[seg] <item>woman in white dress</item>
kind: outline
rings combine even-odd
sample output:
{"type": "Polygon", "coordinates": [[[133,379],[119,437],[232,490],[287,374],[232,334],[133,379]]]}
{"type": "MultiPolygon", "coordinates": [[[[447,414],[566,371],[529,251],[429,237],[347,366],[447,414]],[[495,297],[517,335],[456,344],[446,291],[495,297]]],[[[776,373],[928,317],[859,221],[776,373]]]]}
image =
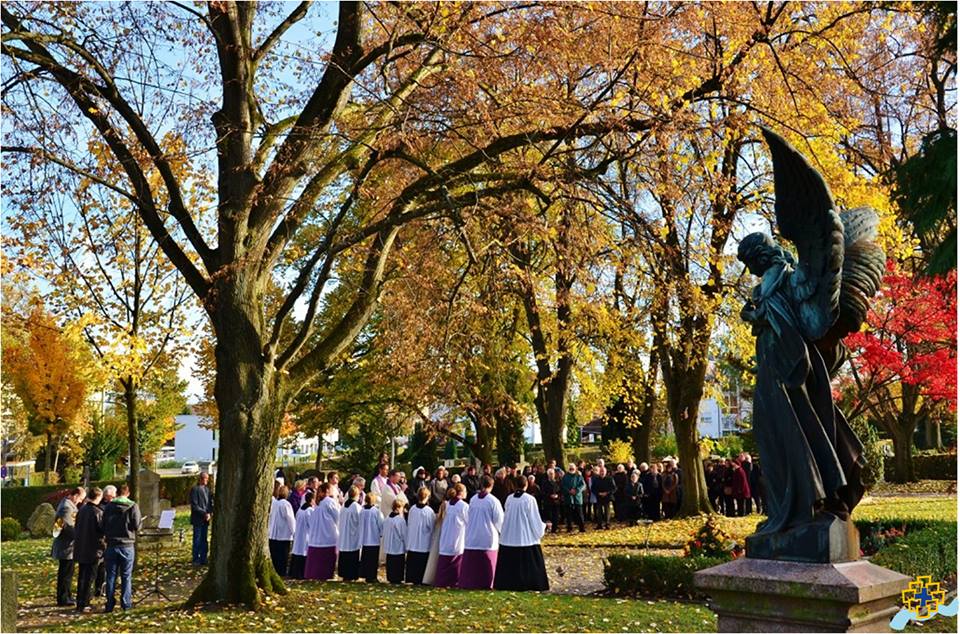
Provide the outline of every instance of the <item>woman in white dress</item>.
{"type": "Polygon", "coordinates": [[[452,488],[448,488],[444,495],[444,499],[440,505],[433,533],[431,545],[426,567],[423,579],[423,583],[427,585],[434,585],[436,578],[437,567],[439,560],[440,538],[448,506],[448,500],[457,496],[456,491],[452,488]]]}
{"type": "Polygon", "coordinates": [[[505,509],[494,581],[494,589],[519,591],[526,590],[546,591],[550,588],[540,542],[545,530],[545,525],[540,516],[536,499],[525,492],[528,482],[524,476],[514,476],[515,491],[507,498],[505,509]]]}

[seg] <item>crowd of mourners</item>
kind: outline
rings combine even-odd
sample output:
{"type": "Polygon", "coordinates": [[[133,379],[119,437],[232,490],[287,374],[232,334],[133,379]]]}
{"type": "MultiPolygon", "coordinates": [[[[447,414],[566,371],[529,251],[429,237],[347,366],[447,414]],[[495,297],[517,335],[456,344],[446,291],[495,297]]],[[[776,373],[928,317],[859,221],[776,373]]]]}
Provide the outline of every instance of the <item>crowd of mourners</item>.
{"type": "MultiPolygon", "coordinates": [[[[300,579],[333,579],[378,581],[378,569],[385,564],[387,581],[473,589],[548,590],[548,581],[540,542],[546,532],[584,530],[589,521],[598,529],[609,529],[611,522],[657,521],[675,516],[683,499],[684,479],[676,460],[669,456],[657,464],[625,462],[609,469],[601,458],[593,466],[582,461],[562,467],[551,460],[545,464],[468,467],[458,474],[439,467],[432,473],[418,466],[409,482],[403,471],[390,468],[384,456],[370,480],[354,473],[342,483],[338,472],[317,473],[286,483],[282,468],[277,471],[268,524],[268,545],[273,565],[279,575],[300,579]]],[[[74,488],[58,505],[52,555],[58,561],[57,604],[89,611],[91,595],[106,594],[106,611],[114,610],[116,586],[120,586],[120,608],[131,608],[134,547],[141,520],[139,509],[124,487],[74,488]],[[80,565],[75,600],[71,589],[75,563],[80,565]]],[[[706,462],[705,473],[710,500],[715,509],[731,517],[764,512],[763,476],[747,452],[733,458],[706,462]]],[[[201,473],[190,494],[194,565],[206,565],[213,500],[206,473],[201,473]]]]}
{"type": "MultiPolygon", "coordinates": [[[[540,542],[545,532],[584,530],[591,521],[597,529],[609,529],[612,522],[634,523],[674,517],[683,498],[683,475],[674,458],[668,457],[659,463],[619,464],[609,469],[602,458],[594,465],[570,463],[564,470],[553,461],[525,466],[505,465],[494,471],[491,465],[469,466],[457,475],[439,466],[433,474],[418,466],[409,482],[404,473],[382,461],[370,480],[356,473],[342,482],[337,472],[313,475],[286,483],[282,469],[277,472],[268,528],[270,555],[278,575],[301,579],[333,579],[378,581],[378,568],[385,563],[387,581],[474,589],[547,590],[548,582],[540,542]]],[[[762,474],[747,453],[734,458],[708,462],[705,471],[712,505],[729,516],[763,511],[762,474]]]]}

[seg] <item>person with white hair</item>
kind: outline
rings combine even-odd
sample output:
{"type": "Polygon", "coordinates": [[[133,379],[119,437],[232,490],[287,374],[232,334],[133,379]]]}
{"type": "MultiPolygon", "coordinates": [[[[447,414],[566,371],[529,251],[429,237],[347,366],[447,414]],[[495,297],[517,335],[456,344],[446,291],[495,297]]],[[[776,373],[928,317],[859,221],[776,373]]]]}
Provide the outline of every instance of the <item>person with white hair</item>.
{"type": "Polygon", "coordinates": [[[566,474],[562,477],[560,485],[563,497],[566,520],[567,533],[572,530],[572,521],[576,519],[580,532],[585,532],[583,510],[583,494],[586,488],[584,479],[574,463],[570,463],[566,474]]]}

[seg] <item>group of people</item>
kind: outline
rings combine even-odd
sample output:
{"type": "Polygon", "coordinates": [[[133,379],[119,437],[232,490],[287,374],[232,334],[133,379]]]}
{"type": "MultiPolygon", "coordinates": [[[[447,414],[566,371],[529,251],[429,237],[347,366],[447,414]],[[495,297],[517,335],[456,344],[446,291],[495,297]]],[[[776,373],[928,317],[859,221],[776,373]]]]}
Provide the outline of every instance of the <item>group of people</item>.
{"type": "Polygon", "coordinates": [[[118,488],[111,484],[103,488],[93,487],[88,491],[81,487],[72,488],[58,505],[55,516],[54,533],[51,555],[58,563],[56,598],[58,606],[74,606],[78,612],[90,611],[91,596],[106,595],[105,611],[110,612],[116,607],[116,583],[120,581],[120,607],[128,610],[132,604],[132,580],[136,535],[141,523],[141,516],[138,505],[129,498],[129,487],[125,484],[118,488]],[[72,581],[75,565],[79,566],[75,600],[71,592],[72,581]]]}
{"type": "Polygon", "coordinates": [[[754,464],[749,453],[743,452],[736,457],[709,463],[705,467],[705,475],[711,503],[716,510],[730,517],[750,515],[755,508],[757,513],[765,513],[764,483],[760,464],[754,464]]]}
{"type": "Polygon", "coordinates": [[[345,491],[340,488],[338,474],[331,471],[323,482],[318,475],[294,482],[292,490],[281,480],[277,479],[268,522],[268,547],[274,567],[279,575],[300,579],[332,579],[378,581],[378,570],[383,563],[388,582],[472,589],[547,590],[549,586],[540,542],[546,528],[537,500],[529,491],[531,482],[521,474],[506,477],[511,491],[502,499],[495,493],[496,481],[490,474],[446,477],[444,469],[438,469],[434,478],[422,478],[419,471],[408,486],[401,472],[382,463],[368,485],[363,477],[353,476],[345,491]]]}

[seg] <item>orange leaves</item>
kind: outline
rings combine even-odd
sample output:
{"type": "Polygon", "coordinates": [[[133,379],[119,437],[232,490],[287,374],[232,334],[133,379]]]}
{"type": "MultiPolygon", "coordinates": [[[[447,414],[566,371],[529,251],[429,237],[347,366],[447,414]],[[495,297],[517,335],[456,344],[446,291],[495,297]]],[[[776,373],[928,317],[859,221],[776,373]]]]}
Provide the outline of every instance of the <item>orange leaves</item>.
{"type": "Polygon", "coordinates": [[[7,345],[4,350],[4,360],[3,371],[14,387],[30,417],[31,433],[60,435],[68,431],[78,420],[84,406],[88,387],[84,374],[79,348],[62,332],[57,324],[39,303],[34,305],[29,316],[22,326],[23,341],[7,345]]]}

